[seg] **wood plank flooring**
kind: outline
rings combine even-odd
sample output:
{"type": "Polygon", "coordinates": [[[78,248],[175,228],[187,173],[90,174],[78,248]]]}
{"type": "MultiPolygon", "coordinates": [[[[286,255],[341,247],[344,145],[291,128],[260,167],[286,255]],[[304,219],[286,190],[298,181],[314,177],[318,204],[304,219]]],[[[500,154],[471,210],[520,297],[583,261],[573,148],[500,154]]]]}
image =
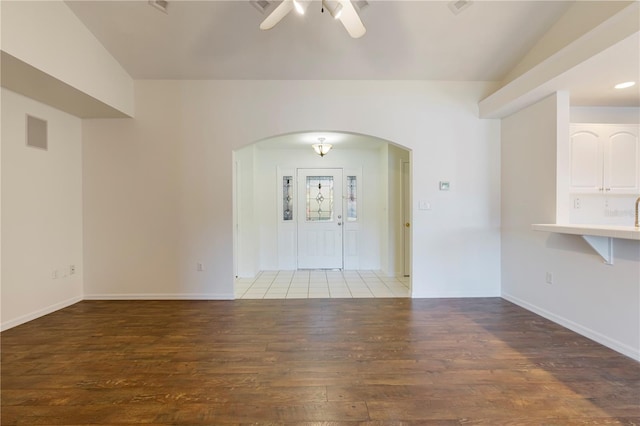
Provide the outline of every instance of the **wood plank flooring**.
{"type": "Polygon", "coordinates": [[[202,425],[286,424],[307,425],[555,425],[640,424],[640,364],[499,298],[487,299],[332,299],[208,301],[86,301],[1,333],[1,425],[95,425],[99,424],[202,425]]]}

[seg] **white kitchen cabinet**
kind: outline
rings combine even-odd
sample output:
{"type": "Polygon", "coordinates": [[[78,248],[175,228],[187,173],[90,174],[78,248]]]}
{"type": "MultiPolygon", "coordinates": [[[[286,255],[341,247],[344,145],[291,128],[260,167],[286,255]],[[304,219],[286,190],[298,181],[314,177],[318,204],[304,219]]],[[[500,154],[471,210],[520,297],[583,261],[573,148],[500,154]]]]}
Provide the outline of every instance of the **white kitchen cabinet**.
{"type": "Polygon", "coordinates": [[[570,136],[571,167],[570,176],[570,193],[593,193],[634,194],[639,192],[640,184],[640,156],[639,125],[598,124],[572,124],[570,136]]]}

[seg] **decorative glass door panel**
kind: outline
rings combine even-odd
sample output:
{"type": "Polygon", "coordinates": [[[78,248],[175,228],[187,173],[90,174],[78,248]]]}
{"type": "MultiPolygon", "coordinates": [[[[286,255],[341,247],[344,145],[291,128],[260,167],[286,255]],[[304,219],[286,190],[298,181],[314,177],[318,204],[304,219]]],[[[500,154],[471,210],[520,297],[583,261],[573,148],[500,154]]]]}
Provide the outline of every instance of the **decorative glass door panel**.
{"type": "Polygon", "coordinates": [[[298,211],[305,214],[297,214],[298,240],[298,248],[297,265],[299,269],[343,269],[343,228],[342,169],[298,169],[298,178],[297,195],[298,211]]]}
{"type": "Polygon", "coordinates": [[[307,176],[306,181],[306,221],[333,221],[334,194],[334,176],[307,176]]]}

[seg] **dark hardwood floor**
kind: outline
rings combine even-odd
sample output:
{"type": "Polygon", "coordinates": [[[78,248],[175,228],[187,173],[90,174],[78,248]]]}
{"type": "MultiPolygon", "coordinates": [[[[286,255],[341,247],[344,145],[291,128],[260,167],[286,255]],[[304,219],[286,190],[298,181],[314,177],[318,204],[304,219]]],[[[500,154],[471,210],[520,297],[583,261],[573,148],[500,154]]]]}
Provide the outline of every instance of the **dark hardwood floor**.
{"type": "Polygon", "coordinates": [[[1,333],[1,425],[78,425],[101,424],[206,425],[247,424],[390,425],[555,425],[640,424],[640,364],[503,300],[495,299],[334,299],[207,301],[86,301],[1,333]]]}

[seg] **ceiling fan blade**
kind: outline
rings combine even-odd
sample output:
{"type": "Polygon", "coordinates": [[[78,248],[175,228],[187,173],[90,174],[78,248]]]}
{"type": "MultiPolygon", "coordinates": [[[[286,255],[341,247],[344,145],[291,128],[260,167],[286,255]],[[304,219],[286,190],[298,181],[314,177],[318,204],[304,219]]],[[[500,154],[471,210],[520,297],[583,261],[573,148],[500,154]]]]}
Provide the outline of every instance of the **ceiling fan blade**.
{"type": "Polygon", "coordinates": [[[267,30],[272,28],[290,12],[294,7],[293,0],[283,0],[281,4],[276,7],[273,11],[260,25],[260,30],[267,30]]]}
{"type": "Polygon", "coordinates": [[[366,29],[363,24],[359,16],[350,0],[340,0],[340,4],[342,5],[342,12],[339,18],[345,28],[352,38],[360,38],[366,33],[366,29]]]}

